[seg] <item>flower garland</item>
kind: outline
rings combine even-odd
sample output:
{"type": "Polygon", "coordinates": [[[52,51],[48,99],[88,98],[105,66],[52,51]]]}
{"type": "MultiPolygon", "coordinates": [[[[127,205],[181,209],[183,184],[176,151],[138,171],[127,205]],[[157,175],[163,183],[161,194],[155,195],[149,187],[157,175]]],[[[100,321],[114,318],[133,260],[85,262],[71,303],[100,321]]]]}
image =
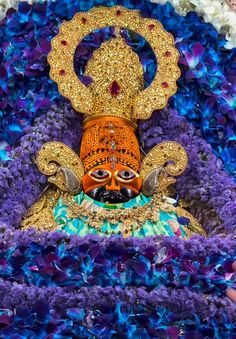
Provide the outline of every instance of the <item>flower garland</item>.
{"type": "MultiPolygon", "coordinates": [[[[187,249],[194,244],[194,238],[182,244],[182,250],[172,244],[176,242],[160,236],[152,239],[148,237],[141,244],[145,245],[145,249],[124,241],[122,237],[110,237],[108,241],[95,237],[90,236],[78,240],[77,246],[67,247],[65,241],[58,241],[56,246],[41,246],[40,242],[36,243],[31,241],[23,245],[17,240],[16,244],[12,246],[3,245],[0,251],[1,259],[1,266],[0,277],[9,280],[34,285],[39,287],[44,286],[70,286],[74,288],[80,288],[84,286],[117,286],[126,287],[131,286],[135,287],[146,286],[150,290],[163,286],[177,288],[189,287],[193,291],[224,296],[226,288],[236,288],[236,276],[232,270],[232,263],[236,258],[236,251],[231,251],[227,247],[227,253],[218,249],[218,253],[202,256],[200,251],[194,252],[187,249]]],[[[204,242],[204,238],[197,236],[195,243],[204,242]]]]}
{"type": "Polygon", "coordinates": [[[189,164],[186,170],[177,180],[177,189],[181,196],[188,204],[191,212],[205,227],[211,235],[219,233],[229,233],[234,234],[236,226],[236,222],[235,218],[236,212],[236,185],[233,180],[224,172],[221,161],[215,157],[209,144],[202,139],[200,132],[187,122],[186,118],[180,117],[175,110],[166,110],[155,113],[152,118],[139,125],[139,138],[144,149],[148,151],[157,144],[165,140],[173,140],[178,142],[184,146],[188,154],[189,160],[189,164]]]}
{"type": "Polygon", "coordinates": [[[0,241],[3,251],[6,251],[8,247],[23,246],[28,246],[31,244],[39,244],[40,248],[44,248],[52,246],[55,247],[63,243],[68,250],[82,246],[86,252],[90,246],[95,243],[99,243],[103,252],[108,248],[112,249],[113,245],[117,245],[119,250],[125,251],[126,247],[140,248],[140,252],[146,252],[148,248],[154,248],[156,253],[164,247],[170,247],[174,249],[179,253],[187,253],[188,256],[196,257],[197,256],[202,257],[220,255],[228,255],[233,257],[235,250],[235,241],[232,236],[224,237],[217,236],[213,238],[205,238],[196,235],[187,241],[177,237],[158,236],[143,238],[137,238],[133,237],[125,238],[113,236],[114,237],[101,237],[97,235],[88,235],[85,237],[80,237],[76,235],[69,235],[63,232],[39,232],[32,228],[26,231],[17,230],[1,225],[0,241]]]}
{"type": "Polygon", "coordinates": [[[174,7],[177,13],[181,15],[187,15],[188,12],[193,11],[197,13],[198,15],[203,16],[205,23],[211,23],[218,32],[222,34],[225,34],[228,41],[225,48],[230,49],[236,47],[236,23],[235,2],[233,5],[230,1],[218,0],[151,0],[151,2],[164,4],[167,2],[171,3],[174,7]]]}
{"type": "Polygon", "coordinates": [[[187,241],[174,238],[160,236],[142,239],[132,238],[88,236],[84,238],[58,233],[38,233],[32,229],[25,232],[12,232],[8,229],[0,236],[1,250],[1,274],[5,280],[0,282],[0,302],[2,306],[0,321],[3,334],[39,335],[43,337],[47,333],[57,333],[63,335],[104,335],[108,337],[114,331],[124,335],[142,333],[149,337],[168,334],[171,327],[175,326],[175,333],[182,335],[183,331],[193,336],[193,333],[215,337],[216,333],[227,337],[235,332],[235,307],[228,298],[214,296],[215,291],[221,296],[227,286],[234,286],[236,277],[232,272],[231,264],[235,256],[235,241],[229,238],[224,239],[217,237],[213,241],[197,236],[187,241]],[[155,283],[151,284],[154,271],[155,283]],[[177,286],[182,289],[173,288],[177,286]]]}
{"type": "Polygon", "coordinates": [[[184,333],[189,336],[194,335],[213,337],[214,336],[227,337],[235,332],[235,316],[236,306],[232,305],[229,300],[210,296],[207,300],[204,295],[195,293],[188,289],[178,290],[163,287],[149,292],[144,288],[117,288],[107,287],[83,288],[74,292],[61,288],[40,288],[32,286],[20,285],[16,283],[0,282],[0,302],[3,308],[1,312],[0,319],[3,335],[10,335],[14,329],[14,334],[29,336],[37,333],[37,337],[45,337],[49,335],[53,335],[82,336],[90,337],[94,336],[110,338],[115,334],[130,337],[137,337],[142,335],[146,337],[161,336],[175,338],[184,333]]]}
{"type": "Polygon", "coordinates": [[[47,300],[48,304],[59,312],[64,314],[66,308],[76,307],[88,310],[101,307],[105,305],[109,305],[113,308],[119,301],[127,306],[134,306],[135,311],[140,310],[140,306],[155,309],[157,306],[171,309],[173,313],[181,313],[182,317],[186,317],[192,318],[194,313],[198,314],[199,318],[205,319],[215,317],[218,321],[223,318],[223,314],[232,322],[236,320],[234,311],[236,308],[228,299],[209,296],[199,293],[194,292],[187,288],[176,290],[172,288],[161,287],[148,292],[144,287],[134,288],[107,287],[103,288],[99,286],[93,287],[83,287],[78,290],[68,291],[68,289],[59,287],[51,287],[47,288],[43,287],[29,286],[23,284],[13,283],[8,281],[4,283],[0,280],[0,288],[2,292],[0,299],[1,305],[6,308],[16,307],[20,305],[23,307],[32,307],[36,299],[47,300]],[[216,301],[218,301],[218,307],[215,306],[216,301]]]}
{"type": "MultiPolygon", "coordinates": [[[[205,22],[212,24],[219,33],[225,34],[228,41],[225,47],[229,49],[236,47],[236,4],[234,0],[213,0],[167,0],[151,0],[151,2],[160,4],[164,4],[169,1],[174,7],[177,13],[181,15],[185,15],[191,11],[195,11],[198,15],[203,16],[205,22]]],[[[18,0],[0,0],[0,18],[3,18],[9,8],[17,8],[20,1],[18,0]]],[[[31,4],[35,1],[30,0],[26,1],[31,4]]]]}
{"type": "MultiPolygon", "coordinates": [[[[169,103],[170,107],[176,109],[181,115],[185,115],[194,125],[201,128],[203,135],[212,146],[217,156],[221,157],[228,171],[234,173],[236,166],[234,159],[234,144],[233,140],[236,128],[235,117],[235,63],[236,49],[227,52],[223,47],[227,43],[210,25],[205,23],[194,13],[190,13],[184,17],[177,14],[169,3],[163,6],[149,2],[129,0],[122,0],[118,2],[126,7],[140,9],[143,15],[154,17],[162,22],[166,30],[174,35],[177,47],[181,53],[180,65],[182,72],[182,76],[178,83],[179,90],[169,103]]],[[[64,0],[57,0],[56,2],[50,1],[46,3],[35,3],[31,6],[24,2],[19,4],[18,12],[10,11],[1,24],[0,37],[3,63],[0,68],[0,84],[3,98],[0,107],[3,112],[0,122],[1,138],[14,145],[19,137],[23,134],[27,125],[33,120],[36,115],[45,113],[52,103],[62,100],[55,85],[49,78],[48,73],[49,69],[46,57],[50,49],[50,40],[57,32],[60,21],[70,19],[75,12],[88,9],[97,4],[114,5],[119,0],[112,0],[104,2],[96,0],[86,1],[81,0],[73,4],[64,0]]],[[[147,65],[146,61],[151,59],[149,50],[145,48],[141,58],[149,80],[153,77],[155,70],[153,63],[147,65]]],[[[85,41],[76,52],[83,56],[84,63],[92,53],[85,41]]],[[[104,35],[104,31],[90,37],[90,44],[98,48],[104,35]]],[[[134,42],[130,41],[130,45],[143,46],[143,40],[139,39],[134,42]]],[[[76,66],[78,75],[83,69],[83,64],[76,66]]]]}
{"type": "Polygon", "coordinates": [[[20,146],[13,149],[10,153],[11,160],[3,163],[0,167],[0,179],[1,181],[0,192],[2,199],[0,203],[0,220],[10,226],[19,227],[22,218],[28,209],[38,198],[46,184],[46,178],[39,172],[35,162],[35,158],[38,150],[47,141],[59,140],[76,149],[78,147],[82,133],[81,132],[81,118],[78,113],[71,109],[70,104],[63,104],[63,101],[60,107],[52,106],[49,110],[46,115],[35,119],[35,123],[33,127],[28,127],[25,134],[21,139],[20,146]]]}

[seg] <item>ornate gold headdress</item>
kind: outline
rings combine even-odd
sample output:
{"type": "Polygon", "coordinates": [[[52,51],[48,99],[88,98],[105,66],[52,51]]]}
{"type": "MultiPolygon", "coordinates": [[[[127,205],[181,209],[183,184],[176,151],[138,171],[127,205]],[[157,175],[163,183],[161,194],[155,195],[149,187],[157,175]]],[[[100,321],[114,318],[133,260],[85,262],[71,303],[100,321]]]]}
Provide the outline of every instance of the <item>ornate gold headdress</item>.
{"type": "MultiPolygon", "coordinates": [[[[142,161],[138,141],[135,134],[136,119],[148,119],[154,110],[163,108],[167,104],[168,98],[177,91],[176,81],[180,75],[180,71],[177,65],[179,54],[174,45],[173,37],[163,29],[162,25],[156,20],[142,18],[138,11],[130,10],[120,6],[110,8],[104,7],[95,8],[86,13],[76,14],[72,20],[61,25],[60,32],[52,41],[52,50],[48,56],[48,60],[51,67],[50,77],[57,82],[60,93],[69,99],[75,109],[86,115],[83,126],[83,134],[80,153],[80,157],[66,145],[55,141],[44,144],[39,151],[36,159],[39,170],[44,174],[49,176],[48,181],[62,190],[74,195],[81,189],[81,180],[85,192],[89,192],[84,185],[84,181],[93,173],[105,168],[110,168],[107,179],[118,178],[119,171],[134,175],[133,187],[131,181],[126,185],[129,190],[134,189],[135,195],[141,190],[146,196],[161,192],[175,181],[174,177],[182,173],[187,166],[188,158],[184,148],[176,142],[171,141],[163,142],[153,148],[142,161]],[[149,87],[144,90],[143,69],[138,57],[120,36],[102,44],[87,64],[85,74],[90,76],[93,80],[90,86],[86,87],[79,80],[74,69],[74,54],[77,46],[84,37],[94,30],[108,26],[112,26],[129,29],[141,35],[150,45],[153,50],[157,60],[157,72],[153,81],[149,87]],[[109,167],[115,160],[119,165],[109,167]]],[[[51,196],[50,189],[29,212],[28,218],[24,221],[25,227],[34,224],[39,220],[40,225],[45,222],[47,228],[54,228],[55,224],[52,209],[61,194],[57,191],[55,196],[51,196]]],[[[201,233],[196,222],[189,213],[178,207],[176,210],[178,214],[193,220],[194,227],[201,233]]],[[[142,207],[141,226],[146,219],[146,207],[142,207]]],[[[111,215],[111,224],[115,220],[120,221],[120,216],[111,215]]],[[[87,187],[98,188],[92,184],[90,176],[87,187]]],[[[74,201],[69,199],[68,205],[73,207],[74,201]]],[[[128,229],[130,224],[131,217],[127,217],[128,229]]],[[[94,220],[96,215],[92,210],[91,215],[94,220]]],[[[84,212],[83,208],[78,210],[80,214],[84,212]]],[[[116,215],[122,214],[118,208],[116,215]]],[[[89,219],[88,210],[85,215],[89,219]]],[[[153,201],[159,200],[159,195],[153,201]]],[[[154,205],[150,205],[152,210],[154,205]]]]}
{"type": "Polygon", "coordinates": [[[126,9],[120,6],[110,7],[97,7],[86,13],[77,13],[72,20],[62,24],[59,33],[52,41],[52,50],[48,56],[48,61],[51,67],[50,75],[53,80],[57,82],[60,93],[71,101],[74,109],[90,116],[98,116],[102,115],[117,116],[132,120],[149,118],[153,110],[163,108],[167,103],[168,98],[177,91],[176,82],[180,75],[180,71],[177,65],[179,54],[175,47],[172,35],[165,31],[162,26],[157,20],[140,17],[139,11],[126,9]],[[94,79],[92,85],[87,87],[81,83],[74,70],[74,56],[76,48],[83,38],[96,29],[108,26],[114,26],[129,29],[141,35],[150,45],[157,59],[158,71],[151,85],[143,91],[143,73],[141,64],[138,57],[126,43],[120,37],[104,43],[99,50],[95,52],[92,59],[87,65],[86,73],[94,79]]]}
{"type": "Polygon", "coordinates": [[[138,142],[134,132],[136,119],[148,119],[154,110],[163,108],[167,104],[168,98],[177,91],[176,82],[180,75],[180,71],[177,65],[179,54],[175,47],[172,35],[165,31],[160,23],[156,20],[141,17],[137,10],[129,10],[121,6],[109,7],[97,7],[85,13],[77,13],[72,20],[62,24],[59,33],[52,41],[52,50],[47,57],[51,67],[50,74],[51,78],[57,82],[60,93],[70,100],[75,110],[82,112],[86,115],[84,127],[80,158],[61,144],[50,143],[40,151],[37,160],[38,167],[45,174],[51,176],[50,180],[60,188],[66,190],[72,187],[71,191],[76,192],[78,188],[76,181],[80,182],[81,176],[91,168],[115,158],[120,164],[126,164],[138,172],[143,179],[143,190],[147,195],[152,194],[158,170],[164,184],[160,187],[163,189],[176,180],[168,178],[168,174],[175,176],[183,172],[187,164],[188,159],[185,151],[182,146],[174,142],[169,142],[158,145],[145,157],[142,166],[138,142]],[[103,43],[86,66],[85,74],[92,78],[92,83],[87,87],[81,83],[74,70],[74,56],[76,48],[83,38],[96,29],[107,27],[112,26],[129,29],[141,35],[150,45],[157,59],[157,71],[153,81],[149,87],[144,90],[143,69],[138,57],[120,36],[103,43]],[[56,157],[54,150],[60,150],[60,156],[56,157]],[[49,164],[54,160],[59,166],[49,164]],[[68,167],[67,165],[66,156],[70,159],[68,167]],[[167,165],[166,169],[163,173],[160,170],[167,165]]]}

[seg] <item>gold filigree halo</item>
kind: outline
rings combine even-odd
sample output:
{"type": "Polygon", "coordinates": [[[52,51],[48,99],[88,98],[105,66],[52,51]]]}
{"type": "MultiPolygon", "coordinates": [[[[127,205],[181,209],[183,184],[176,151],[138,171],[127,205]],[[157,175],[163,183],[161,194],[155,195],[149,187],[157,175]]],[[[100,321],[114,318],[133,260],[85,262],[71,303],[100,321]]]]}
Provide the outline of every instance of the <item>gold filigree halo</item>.
{"type": "Polygon", "coordinates": [[[94,110],[94,100],[90,88],[83,85],[76,75],[74,68],[74,56],[76,48],[81,41],[89,34],[96,29],[112,26],[129,29],[141,35],[150,45],[155,55],[158,65],[158,70],[150,86],[136,95],[132,103],[133,107],[132,117],[129,119],[145,119],[149,118],[155,109],[160,109],[166,106],[169,97],[175,93],[177,89],[176,82],[180,75],[180,71],[177,65],[179,54],[177,50],[174,46],[174,40],[172,35],[164,30],[161,24],[156,19],[142,18],[138,10],[129,10],[121,6],[113,7],[96,7],[89,11],[75,14],[72,20],[65,22],[61,25],[60,32],[51,42],[52,50],[48,56],[48,61],[51,67],[50,76],[53,80],[57,82],[60,93],[70,100],[74,109],[90,116],[97,114],[94,110]]]}

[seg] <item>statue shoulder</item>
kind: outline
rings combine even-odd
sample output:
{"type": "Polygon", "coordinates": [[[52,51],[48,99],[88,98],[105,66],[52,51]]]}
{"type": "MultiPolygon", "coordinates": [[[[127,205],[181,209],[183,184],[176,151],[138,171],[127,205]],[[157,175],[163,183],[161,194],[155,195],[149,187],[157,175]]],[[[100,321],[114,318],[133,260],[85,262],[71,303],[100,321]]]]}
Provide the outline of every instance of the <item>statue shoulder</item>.
{"type": "Polygon", "coordinates": [[[48,187],[42,194],[38,200],[31,207],[28,211],[23,220],[21,225],[22,229],[27,229],[31,227],[36,227],[40,231],[50,231],[54,230],[57,226],[54,219],[53,213],[53,209],[57,202],[60,197],[60,192],[57,188],[48,187]]]}

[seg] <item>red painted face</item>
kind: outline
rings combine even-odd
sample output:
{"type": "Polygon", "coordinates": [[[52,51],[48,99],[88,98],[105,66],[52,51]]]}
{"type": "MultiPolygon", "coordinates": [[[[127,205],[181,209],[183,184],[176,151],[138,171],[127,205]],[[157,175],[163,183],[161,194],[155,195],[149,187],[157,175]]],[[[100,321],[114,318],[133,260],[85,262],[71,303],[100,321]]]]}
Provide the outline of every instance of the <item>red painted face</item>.
{"type": "Polygon", "coordinates": [[[127,166],[116,164],[114,169],[111,168],[111,164],[102,164],[104,165],[99,165],[93,168],[85,174],[82,180],[83,191],[87,194],[92,191],[98,188],[103,187],[107,191],[122,191],[124,188],[132,191],[134,196],[138,195],[140,191],[142,183],[142,179],[140,178],[139,174],[134,171],[127,166]]]}

